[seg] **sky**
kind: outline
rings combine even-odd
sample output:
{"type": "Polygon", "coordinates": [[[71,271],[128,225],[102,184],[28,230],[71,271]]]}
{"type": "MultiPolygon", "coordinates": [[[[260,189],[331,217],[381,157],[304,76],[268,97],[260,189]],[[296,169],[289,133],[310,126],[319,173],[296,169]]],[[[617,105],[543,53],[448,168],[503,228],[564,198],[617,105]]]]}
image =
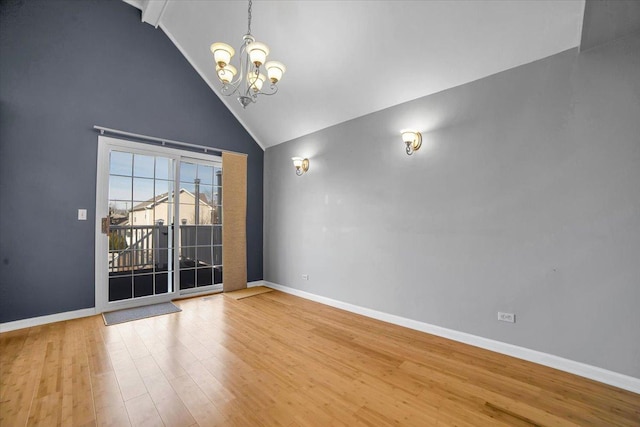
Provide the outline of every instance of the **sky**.
{"type": "MultiPolygon", "coordinates": [[[[165,194],[173,189],[174,167],[173,169],[174,160],[169,158],[115,151],[110,153],[109,205],[120,210],[128,210],[140,202],[151,200],[158,195],[165,194]]],[[[207,195],[207,199],[213,199],[215,194],[221,192],[221,183],[220,178],[215,176],[220,172],[222,168],[200,163],[181,161],[179,170],[180,182],[180,187],[195,194],[195,180],[200,179],[200,193],[207,195]]]]}

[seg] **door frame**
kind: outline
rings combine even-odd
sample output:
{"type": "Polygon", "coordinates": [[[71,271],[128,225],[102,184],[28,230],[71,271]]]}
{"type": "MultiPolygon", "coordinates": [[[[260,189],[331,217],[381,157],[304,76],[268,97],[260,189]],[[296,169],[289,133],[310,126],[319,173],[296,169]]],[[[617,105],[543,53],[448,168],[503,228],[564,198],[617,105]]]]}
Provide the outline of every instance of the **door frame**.
{"type": "Polygon", "coordinates": [[[106,312],[121,309],[170,301],[177,298],[181,295],[203,293],[210,292],[218,288],[222,289],[222,284],[184,290],[180,292],[179,245],[179,223],[175,222],[179,215],[179,203],[175,204],[173,231],[173,290],[164,294],[141,297],[109,302],[108,293],[108,264],[107,260],[108,244],[108,235],[101,232],[101,219],[108,216],[109,171],[111,150],[118,149],[136,154],[157,155],[174,159],[174,192],[179,188],[180,178],[180,161],[185,160],[191,160],[212,162],[221,165],[221,157],[207,153],[201,153],[179,149],[166,147],[151,143],[136,142],[120,138],[102,135],[98,135],[97,170],[96,175],[95,246],[95,307],[97,313],[106,312]]]}

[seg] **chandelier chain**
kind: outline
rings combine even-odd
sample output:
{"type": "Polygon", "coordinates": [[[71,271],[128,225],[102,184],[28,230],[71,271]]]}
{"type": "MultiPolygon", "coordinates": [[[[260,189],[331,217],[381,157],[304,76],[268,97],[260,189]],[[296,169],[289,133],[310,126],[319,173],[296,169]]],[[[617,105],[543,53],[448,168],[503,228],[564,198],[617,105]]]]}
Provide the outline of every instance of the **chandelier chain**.
{"type": "Polygon", "coordinates": [[[249,0],[248,11],[248,33],[250,36],[251,32],[251,28],[252,10],[252,0],[249,0]]]}

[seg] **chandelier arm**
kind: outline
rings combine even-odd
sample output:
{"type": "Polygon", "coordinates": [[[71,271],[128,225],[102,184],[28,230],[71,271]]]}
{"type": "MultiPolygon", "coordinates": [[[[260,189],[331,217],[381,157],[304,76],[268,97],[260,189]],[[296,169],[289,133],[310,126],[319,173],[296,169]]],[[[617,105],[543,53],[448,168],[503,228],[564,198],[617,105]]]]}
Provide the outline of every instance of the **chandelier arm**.
{"type": "Polygon", "coordinates": [[[239,72],[235,79],[234,79],[228,83],[223,84],[221,91],[223,95],[227,96],[231,96],[237,93],[240,93],[243,79],[245,74],[245,61],[243,61],[243,58],[247,57],[246,53],[246,45],[248,41],[244,40],[240,50],[240,63],[238,68],[239,72]]]}
{"type": "Polygon", "coordinates": [[[278,91],[278,86],[276,85],[271,85],[270,88],[274,91],[270,92],[259,91],[258,94],[262,95],[269,96],[276,94],[278,91]]]}
{"type": "Polygon", "coordinates": [[[222,94],[226,96],[230,96],[238,92],[239,90],[239,86],[236,82],[232,82],[230,83],[224,84],[221,89],[222,94]]]}
{"type": "Polygon", "coordinates": [[[223,85],[223,89],[226,87],[232,87],[236,89],[240,86],[240,80],[241,79],[237,78],[236,79],[223,85]]]}
{"type": "Polygon", "coordinates": [[[241,84],[244,84],[245,86],[243,90],[244,96],[254,98],[253,94],[251,92],[251,87],[252,83],[249,83],[248,79],[251,74],[251,67],[252,63],[250,62],[248,53],[246,53],[246,43],[242,50],[243,54],[241,60],[244,59],[245,62],[242,68],[244,72],[243,75],[241,84]]]}
{"type": "Polygon", "coordinates": [[[222,91],[224,95],[229,96],[236,94],[240,94],[241,96],[245,96],[249,95],[248,91],[242,88],[245,76],[248,72],[247,67],[248,69],[246,50],[246,40],[242,46],[240,52],[240,63],[238,68],[239,72],[237,76],[234,80],[223,86],[222,91]],[[234,90],[230,90],[231,87],[234,90]]]}

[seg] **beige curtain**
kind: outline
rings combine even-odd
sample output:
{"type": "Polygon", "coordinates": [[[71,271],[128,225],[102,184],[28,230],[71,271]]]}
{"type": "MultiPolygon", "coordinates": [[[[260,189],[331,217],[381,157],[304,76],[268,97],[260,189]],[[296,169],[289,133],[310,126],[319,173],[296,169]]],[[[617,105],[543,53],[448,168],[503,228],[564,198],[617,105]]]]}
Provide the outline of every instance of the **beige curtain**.
{"type": "Polygon", "coordinates": [[[247,167],[247,156],[228,153],[222,153],[222,160],[223,171],[222,176],[223,212],[223,291],[227,292],[247,288],[246,239],[247,167]]]}

